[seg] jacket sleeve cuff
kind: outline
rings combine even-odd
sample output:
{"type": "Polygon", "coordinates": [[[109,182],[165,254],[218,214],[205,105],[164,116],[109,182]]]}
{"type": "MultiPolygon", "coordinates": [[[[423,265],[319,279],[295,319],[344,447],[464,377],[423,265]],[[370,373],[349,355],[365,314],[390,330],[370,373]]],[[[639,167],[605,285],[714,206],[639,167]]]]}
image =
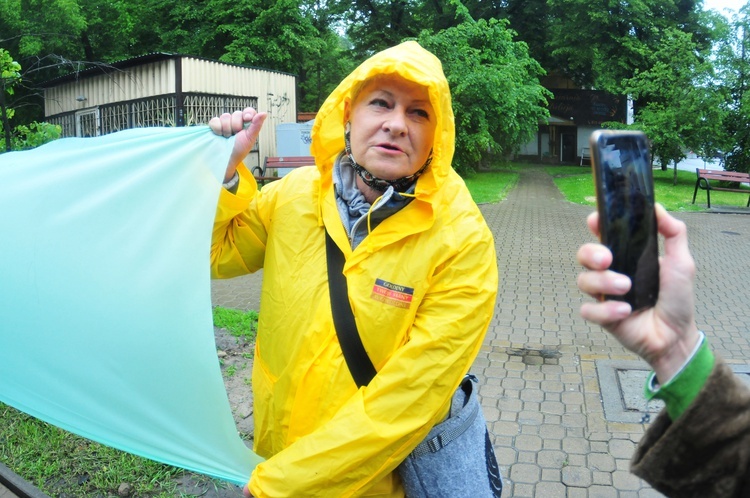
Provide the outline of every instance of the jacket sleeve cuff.
{"type": "Polygon", "coordinates": [[[702,337],[693,353],[679,372],[665,384],[660,387],[653,371],[648,377],[644,391],[645,397],[650,400],[655,398],[665,401],[667,412],[672,420],[677,420],[696,398],[706,382],[714,366],[714,356],[708,345],[705,335],[701,332],[702,337]]]}
{"type": "Polygon", "coordinates": [[[229,181],[223,183],[223,188],[224,188],[233,194],[236,194],[239,187],[239,181],[240,179],[239,174],[236,170],[233,176],[229,181]]]}
{"type": "Polygon", "coordinates": [[[247,208],[247,202],[257,195],[258,187],[254,177],[242,162],[241,162],[236,171],[238,178],[235,191],[228,190],[225,186],[220,192],[220,204],[226,206],[231,210],[236,212],[240,212],[247,208]]]}

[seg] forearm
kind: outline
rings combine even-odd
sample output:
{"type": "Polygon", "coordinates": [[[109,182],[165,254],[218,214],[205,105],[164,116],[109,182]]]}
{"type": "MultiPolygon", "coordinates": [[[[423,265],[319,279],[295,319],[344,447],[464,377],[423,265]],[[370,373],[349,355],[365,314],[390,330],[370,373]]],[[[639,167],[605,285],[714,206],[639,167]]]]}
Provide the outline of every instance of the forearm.
{"type": "Polygon", "coordinates": [[[661,414],[643,437],[632,460],[632,471],[667,496],[693,497],[732,497],[747,496],[750,491],[750,450],[750,390],[732,371],[727,365],[717,358],[716,363],[703,388],[690,406],[674,421],[665,413],[661,414]]]}
{"type": "Polygon", "coordinates": [[[702,339],[706,336],[698,330],[694,320],[690,320],[685,326],[685,330],[680,330],[677,334],[679,339],[670,344],[668,348],[653,358],[645,357],[654,371],[659,382],[664,385],[676,376],[695,353],[702,339]]]}

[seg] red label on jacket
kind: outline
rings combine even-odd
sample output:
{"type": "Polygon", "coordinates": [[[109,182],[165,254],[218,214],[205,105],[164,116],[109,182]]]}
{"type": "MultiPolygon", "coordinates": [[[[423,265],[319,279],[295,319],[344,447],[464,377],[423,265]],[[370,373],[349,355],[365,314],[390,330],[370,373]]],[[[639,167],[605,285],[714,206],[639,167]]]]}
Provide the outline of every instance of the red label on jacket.
{"type": "Polygon", "coordinates": [[[385,281],[377,278],[372,291],[371,298],[377,301],[394,306],[402,308],[409,308],[413,297],[414,289],[385,281]]]}

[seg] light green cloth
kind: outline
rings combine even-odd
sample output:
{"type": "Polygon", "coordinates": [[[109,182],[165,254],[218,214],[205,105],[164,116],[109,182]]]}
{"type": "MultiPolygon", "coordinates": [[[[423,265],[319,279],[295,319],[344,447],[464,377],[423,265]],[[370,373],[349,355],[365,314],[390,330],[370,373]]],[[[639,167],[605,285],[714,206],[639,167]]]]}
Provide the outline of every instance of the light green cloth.
{"type": "Polygon", "coordinates": [[[239,436],[233,420],[216,353],[212,323],[209,261],[211,230],[221,183],[233,141],[216,136],[206,126],[186,128],[140,128],[95,138],[65,138],[30,151],[0,154],[0,401],[79,435],[132,453],[239,484],[245,483],[260,458],[249,450],[239,436]]]}
{"type": "Polygon", "coordinates": [[[649,400],[655,398],[665,401],[667,412],[673,421],[677,420],[690,406],[697,397],[705,384],[713,369],[715,361],[715,357],[709,346],[705,335],[701,331],[701,339],[687,362],[675,376],[663,385],[659,386],[654,372],[650,373],[644,388],[644,396],[649,400]]]}

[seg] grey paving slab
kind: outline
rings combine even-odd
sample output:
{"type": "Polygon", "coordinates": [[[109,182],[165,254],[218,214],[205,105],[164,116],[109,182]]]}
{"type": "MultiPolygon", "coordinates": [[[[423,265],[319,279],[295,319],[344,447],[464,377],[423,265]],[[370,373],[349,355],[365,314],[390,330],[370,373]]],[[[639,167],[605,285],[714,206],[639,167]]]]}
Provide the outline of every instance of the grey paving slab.
{"type": "MultiPolygon", "coordinates": [[[[604,398],[613,387],[600,379],[596,362],[642,362],[601,329],[586,323],[577,313],[581,303],[589,299],[576,288],[576,276],[580,270],[574,255],[581,243],[595,240],[586,228],[585,219],[593,208],[565,202],[545,168],[530,166],[521,171],[519,183],[503,202],[479,206],[495,236],[501,281],[496,310],[483,347],[472,370],[480,378],[482,403],[506,484],[503,496],[629,497],[662,496],[628,472],[630,457],[646,426],[638,421],[614,421],[605,413],[604,398]]],[[[738,373],[750,368],[750,263],[750,210],[714,209],[710,212],[672,213],[687,224],[692,253],[696,261],[696,315],[699,326],[706,332],[712,348],[730,362],[738,373]]],[[[262,274],[212,282],[213,304],[244,309],[258,309],[262,274]]]]}
{"type": "Polygon", "coordinates": [[[17,498],[17,495],[4,486],[5,485],[0,484],[0,498],[17,498]]]}
{"type": "Polygon", "coordinates": [[[643,387],[649,374],[649,369],[646,363],[642,361],[616,360],[596,360],[596,367],[601,393],[601,397],[606,420],[612,422],[635,423],[647,422],[649,418],[658,414],[665,405],[663,401],[659,400],[647,401],[643,395],[643,387]]]}
{"type": "Polygon", "coordinates": [[[17,495],[11,491],[6,487],[2,484],[0,482],[0,498],[17,498],[17,495]]]}

